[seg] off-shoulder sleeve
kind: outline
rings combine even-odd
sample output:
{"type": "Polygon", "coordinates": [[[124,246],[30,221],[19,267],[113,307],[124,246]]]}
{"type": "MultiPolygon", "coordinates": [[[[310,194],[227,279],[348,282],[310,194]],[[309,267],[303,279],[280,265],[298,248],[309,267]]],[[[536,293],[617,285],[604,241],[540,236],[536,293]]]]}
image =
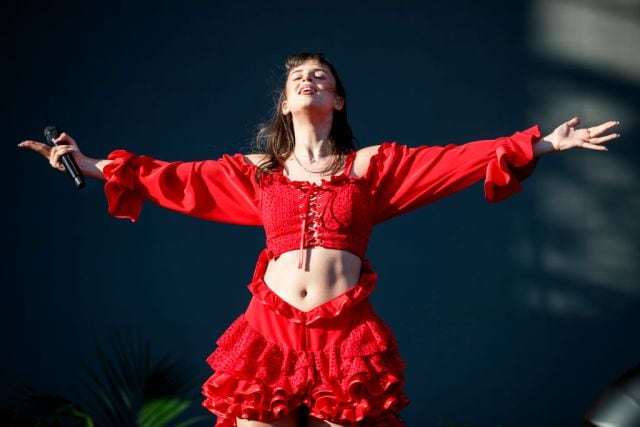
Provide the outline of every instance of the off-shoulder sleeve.
{"type": "Polygon", "coordinates": [[[533,154],[533,145],[540,137],[540,128],[536,125],[527,130],[493,140],[479,140],[460,145],[410,147],[393,142],[385,142],[378,147],[378,151],[372,157],[365,179],[370,180],[378,223],[407,212],[472,185],[484,178],[484,186],[485,198],[491,202],[497,202],[521,190],[521,182],[532,173],[538,159],[533,154]]]}
{"type": "Polygon", "coordinates": [[[145,156],[139,156],[125,150],[114,150],[107,158],[112,161],[102,170],[106,181],[104,188],[108,204],[109,213],[119,218],[128,218],[135,222],[139,216],[144,199],[148,199],[160,206],[196,217],[214,221],[245,225],[262,225],[259,207],[260,192],[255,177],[256,166],[244,160],[243,154],[225,155],[218,159],[193,162],[165,162],[145,156]]]}

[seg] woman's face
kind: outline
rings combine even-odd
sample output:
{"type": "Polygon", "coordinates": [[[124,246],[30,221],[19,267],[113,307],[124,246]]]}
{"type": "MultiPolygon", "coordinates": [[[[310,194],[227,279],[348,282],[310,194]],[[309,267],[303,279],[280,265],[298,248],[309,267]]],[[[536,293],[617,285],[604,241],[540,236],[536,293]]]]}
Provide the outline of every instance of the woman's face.
{"type": "Polygon", "coordinates": [[[294,115],[298,112],[311,109],[318,111],[325,111],[330,113],[334,110],[341,110],[344,105],[344,101],[340,96],[336,95],[335,89],[336,85],[335,79],[328,68],[316,61],[307,61],[302,64],[292,69],[287,78],[285,93],[286,97],[281,106],[284,115],[291,113],[294,115]]]}

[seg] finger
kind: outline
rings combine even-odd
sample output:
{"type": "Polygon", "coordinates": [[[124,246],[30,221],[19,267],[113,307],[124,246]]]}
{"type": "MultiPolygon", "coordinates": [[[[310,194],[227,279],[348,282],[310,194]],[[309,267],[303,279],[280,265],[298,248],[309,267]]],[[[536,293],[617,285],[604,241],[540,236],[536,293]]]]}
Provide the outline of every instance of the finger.
{"type": "Polygon", "coordinates": [[[570,127],[574,127],[578,125],[580,122],[580,118],[576,116],[565,123],[567,125],[570,127]]]}
{"type": "Polygon", "coordinates": [[[581,145],[581,148],[589,149],[593,150],[604,151],[608,151],[608,148],[605,146],[597,145],[590,143],[585,143],[581,145]]]}
{"type": "Polygon", "coordinates": [[[592,127],[588,128],[589,131],[592,136],[597,136],[612,128],[620,123],[619,121],[611,121],[592,127]]]}
{"type": "Polygon", "coordinates": [[[599,144],[616,139],[620,137],[620,134],[611,134],[606,136],[597,138],[591,138],[588,143],[595,144],[599,144]]]}
{"type": "Polygon", "coordinates": [[[26,140],[18,144],[18,148],[23,148],[30,149],[40,154],[49,160],[51,149],[48,145],[35,141],[30,140],[26,140]]]}
{"type": "Polygon", "coordinates": [[[60,157],[71,152],[76,151],[75,147],[70,146],[66,145],[60,145],[62,146],[57,146],[52,148],[51,150],[51,154],[50,156],[51,160],[55,161],[59,160],[60,157]]]}
{"type": "Polygon", "coordinates": [[[63,165],[60,159],[65,154],[75,151],[74,147],[63,145],[52,148],[51,150],[50,163],[52,167],[63,170],[63,165]]]}
{"type": "Polygon", "coordinates": [[[61,170],[65,170],[64,165],[63,163],[59,161],[55,161],[51,160],[50,163],[51,166],[55,169],[61,170]]]}
{"type": "Polygon", "coordinates": [[[75,140],[65,132],[62,132],[59,137],[54,139],[53,141],[57,144],[62,145],[68,145],[72,146],[77,147],[77,144],[75,140]]]}

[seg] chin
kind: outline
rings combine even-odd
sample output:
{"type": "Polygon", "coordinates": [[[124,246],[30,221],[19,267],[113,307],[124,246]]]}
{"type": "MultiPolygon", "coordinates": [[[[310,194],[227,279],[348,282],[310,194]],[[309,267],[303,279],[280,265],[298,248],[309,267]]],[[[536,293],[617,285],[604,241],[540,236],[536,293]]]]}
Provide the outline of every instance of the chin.
{"type": "Polygon", "coordinates": [[[316,112],[321,112],[332,113],[333,109],[333,106],[320,102],[316,100],[310,100],[307,102],[301,103],[296,106],[295,110],[292,110],[292,113],[300,112],[301,113],[307,113],[311,111],[316,112]]]}

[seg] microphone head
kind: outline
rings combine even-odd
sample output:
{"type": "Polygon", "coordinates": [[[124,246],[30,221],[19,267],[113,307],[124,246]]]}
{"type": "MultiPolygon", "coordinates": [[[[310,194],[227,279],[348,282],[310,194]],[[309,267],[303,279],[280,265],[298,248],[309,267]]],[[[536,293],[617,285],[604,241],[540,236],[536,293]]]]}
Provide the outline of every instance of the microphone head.
{"type": "Polygon", "coordinates": [[[58,138],[61,134],[60,130],[57,126],[53,125],[45,127],[44,132],[44,136],[48,144],[51,145],[53,144],[53,139],[58,138]]]}
{"type": "Polygon", "coordinates": [[[599,396],[589,409],[583,419],[588,426],[603,427],[607,426],[624,427],[633,427],[640,426],[640,364],[623,374],[609,385],[599,396]]]}

